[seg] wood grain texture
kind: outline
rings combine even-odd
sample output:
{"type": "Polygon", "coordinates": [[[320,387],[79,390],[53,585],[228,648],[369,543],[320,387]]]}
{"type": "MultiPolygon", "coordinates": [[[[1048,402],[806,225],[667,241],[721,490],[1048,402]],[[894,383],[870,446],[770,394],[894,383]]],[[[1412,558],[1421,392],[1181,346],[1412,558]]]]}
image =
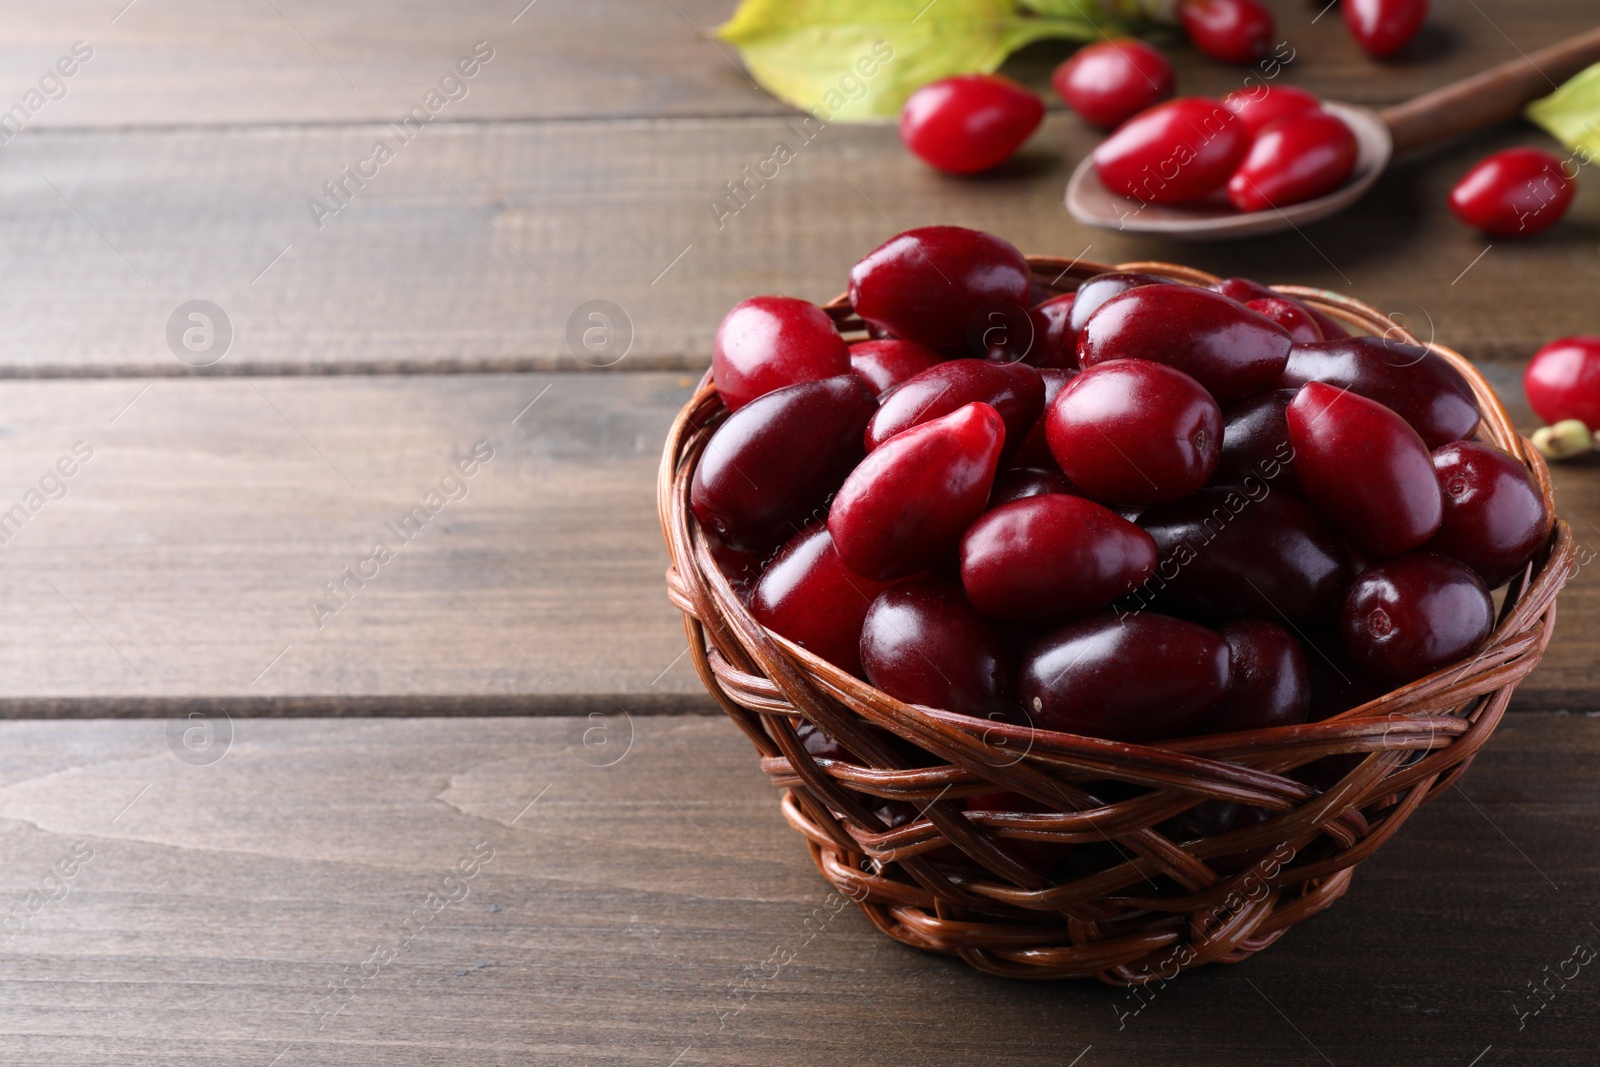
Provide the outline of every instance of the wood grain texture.
{"type": "Polygon", "coordinates": [[[1463,1067],[1491,1046],[1489,1063],[1587,1063],[1600,1017],[1590,965],[1519,1029],[1520,992],[1599,937],[1591,926],[1600,877],[1594,857],[1600,725],[1590,718],[1531,715],[1509,718],[1461,784],[1418,813],[1391,844],[1358,870],[1348,897],[1245,964],[1196,971],[1139,999],[1092,983],[1010,983],[892,943],[850,909],[836,913],[800,839],[784,825],[746,740],[721,717],[668,717],[607,724],[627,755],[608,767],[582,740],[591,720],[241,721],[223,758],[209,766],[184,765],[169,752],[162,723],[0,723],[0,909],[24,912],[0,949],[0,1064],[269,1064],[530,1064],[1067,1064],[1142,1065],[1393,1063],[1463,1067]],[[474,878],[445,884],[446,874],[488,850],[474,878]],[[50,880],[56,863],[92,852],[69,879],[50,880]],[[459,898],[432,914],[429,893],[459,898]],[[421,908],[410,938],[398,924],[421,908]]]}
{"type": "Polygon", "coordinates": [[[704,37],[732,11],[726,0],[681,0],[624,4],[560,4],[542,0],[410,0],[324,4],[301,0],[253,3],[248,0],[70,0],[49,5],[9,2],[0,11],[8,30],[0,56],[0,90],[8,107],[76,40],[91,44],[95,55],[70,82],[67,95],[40,108],[29,123],[31,128],[378,122],[393,120],[422,98],[457,59],[481,39],[495,49],[492,61],[470,82],[468,95],[445,106],[440,121],[783,112],[786,107],[754,89],[731,59],[734,50],[704,37]]]}
{"type": "Polygon", "coordinates": [[[663,590],[666,555],[655,520],[653,481],[661,440],[692,379],[673,375],[622,375],[603,379],[584,376],[12,383],[1,390],[0,514],[20,502],[25,523],[0,528],[0,708],[18,714],[169,714],[172,699],[221,698],[249,713],[532,711],[707,706],[685,658],[683,629],[663,590]],[[29,514],[26,494],[78,440],[94,452],[65,483],[66,495],[29,514]],[[434,515],[428,498],[482,440],[494,450],[473,476],[446,484],[434,515]],[[418,532],[398,527],[419,507],[427,521],[418,532]],[[374,558],[380,540],[394,558],[374,558]]]}
{"type": "MultiPolygon", "coordinates": [[[[21,503],[27,522],[0,527],[0,716],[172,715],[221,706],[236,715],[657,712],[711,707],[688,662],[680,618],[665,598],[666,562],[652,494],[659,447],[693,376],[655,374],[10,382],[0,390],[0,519],[21,503]],[[495,453],[409,542],[393,530],[480,440],[490,441],[495,453]],[[27,493],[78,440],[94,452],[65,483],[67,495],[26,513],[27,493]],[[380,566],[372,554],[380,538],[395,556],[380,566]],[[377,574],[358,586],[345,567],[377,574]],[[343,603],[326,592],[326,582],[342,583],[343,603]]],[[[1582,566],[1563,594],[1557,635],[1542,665],[1518,691],[1514,708],[1600,709],[1600,670],[1591,651],[1600,626],[1600,463],[1586,462],[1556,468],[1557,502],[1578,531],[1582,566]]],[[[1515,399],[1515,370],[1498,368],[1499,384],[1515,399]]]]}
{"type": "Polygon", "coordinates": [[[604,124],[468,125],[425,130],[319,229],[305,204],[325,182],[369,153],[381,127],[45,134],[11,146],[0,180],[0,220],[11,248],[0,264],[0,374],[13,376],[225,374],[587,369],[568,342],[568,321],[586,300],[610,299],[632,320],[631,350],[616,368],[704,367],[713,331],[728,307],[749,294],[775,290],[824,301],[842,290],[851,264],[899,228],[954,222],[1000,233],[1026,250],[1104,260],[1162,259],[1267,281],[1315,285],[1359,296],[1476,358],[1524,358],[1549,337],[1593,328],[1587,297],[1600,283],[1600,191],[1584,184],[1565,224],[1529,240],[1488,242],[1453,219],[1444,202],[1449,185],[1488,147],[1538,139],[1528,132],[1502,132],[1399,166],[1347,214],[1281,236],[1199,246],[1083,228],[1068,218],[1060,198],[1071,165],[1093,142],[1075,120],[1056,115],[1020,157],[988,177],[960,180],[934,174],[904,152],[892,128],[829,127],[804,144],[793,125],[773,119],[604,124]],[[220,361],[199,369],[173,355],[165,331],[178,304],[198,297],[219,304],[234,324],[232,346],[220,361]],[[793,161],[719,218],[710,207],[724,185],[767,158],[778,140],[797,148],[793,161]]]}
{"type": "MultiPolygon", "coordinates": [[[[850,264],[897,229],[945,221],[992,229],[1030,251],[1186,262],[1211,271],[1336,288],[1408,316],[1475,358],[1523,358],[1549,336],[1592,328],[1585,298],[1599,282],[1600,195],[1586,181],[1565,224],[1530,241],[1489,243],[1454,220],[1444,204],[1448,187],[1491,147],[1549,141],[1527,127],[1501,129],[1402,164],[1352,211],[1294,234],[1203,247],[1087,229],[1068,219],[1060,200],[1069,171],[1097,139],[1076,117],[1057,111],[1018,159],[985,178],[955,179],[933,173],[905,152],[892,125],[810,129],[749,84],[687,25],[720,21],[728,5],[656,2],[628,6],[541,4],[531,7],[469,95],[404,145],[387,128],[458,46],[515,5],[335,7],[139,3],[125,12],[64,99],[48,104],[6,148],[0,180],[0,376],[239,374],[587,369],[568,341],[568,320],[585,300],[610,299],[632,318],[632,346],[619,369],[703,367],[714,327],[729,306],[753,292],[778,290],[823,301],[841,290],[850,264]],[[176,307],[193,298],[220,304],[235,330],[227,356],[201,369],[173,356],[165,330],[176,307]],[[337,214],[315,218],[307,202],[371,154],[381,138],[396,152],[337,214]],[[309,42],[387,104],[365,106],[309,42]],[[795,155],[768,180],[755,173],[781,140],[795,155]],[[735,200],[727,182],[748,182],[735,200]]],[[[1358,55],[1339,19],[1293,2],[1279,5],[1280,24],[1299,57],[1287,78],[1333,97],[1384,104],[1587,28],[1595,16],[1583,0],[1530,6],[1490,0],[1441,8],[1412,57],[1382,64],[1358,55]]],[[[92,12],[86,5],[31,6],[16,13],[0,65],[19,97],[92,12]]],[[[1249,72],[1201,61],[1178,49],[1183,91],[1221,93],[1242,84],[1249,72]]],[[[1060,49],[1030,48],[1014,71],[1042,90],[1060,49]]]]}
{"type": "MultiPolygon", "coordinates": [[[[0,92],[18,100],[73,41],[88,41],[97,53],[65,97],[42,108],[29,124],[37,128],[363,122],[390,120],[422,96],[448,64],[480,38],[492,42],[497,56],[470,94],[441,113],[445,121],[593,117],[671,117],[791,113],[791,109],[753,86],[737,67],[733,48],[705,39],[735,8],[734,0],[646,0],[629,4],[565,4],[519,0],[323,4],[294,0],[263,4],[240,0],[67,0],[46,5],[13,0],[0,7],[7,33],[0,50],[0,92]]],[[[1279,33],[1297,52],[1296,78],[1336,99],[1386,105],[1550,44],[1596,21],[1587,0],[1494,0],[1435,5],[1424,33],[1402,56],[1381,63],[1358,51],[1335,13],[1318,18],[1322,5],[1296,0],[1273,0],[1279,33]]],[[[1240,73],[1209,61],[1184,44],[1168,41],[1184,92],[1221,93],[1236,84],[1240,73]]],[[[1011,62],[1007,70],[1043,90],[1050,70],[1072,47],[1052,42],[1032,47],[1011,62]]]]}

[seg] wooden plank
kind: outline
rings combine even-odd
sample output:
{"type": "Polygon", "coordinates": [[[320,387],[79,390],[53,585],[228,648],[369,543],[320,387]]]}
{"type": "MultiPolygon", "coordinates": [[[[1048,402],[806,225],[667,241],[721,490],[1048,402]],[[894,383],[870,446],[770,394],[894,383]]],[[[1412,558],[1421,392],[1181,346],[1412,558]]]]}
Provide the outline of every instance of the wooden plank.
{"type": "Polygon", "coordinates": [[[620,124],[572,123],[461,125],[428,129],[403,146],[380,126],[44,133],[12,144],[0,182],[0,219],[11,249],[0,265],[0,376],[556,370],[704,367],[715,326],[730,305],[755,292],[780,291],[824,301],[843,289],[850,265],[897,229],[947,221],[995,231],[1029,250],[1114,261],[1153,258],[1359,295],[1477,358],[1523,358],[1549,337],[1594,329],[1587,299],[1600,282],[1593,246],[1600,192],[1585,182],[1567,223],[1531,240],[1488,242],[1449,215],[1447,189],[1487,148],[1539,140],[1533,132],[1503,131],[1401,166],[1348,214],[1278,237],[1199,246],[1083,228],[1068,218],[1060,201],[1069,168],[1093,143],[1075,119],[1054,115],[1022,157],[988,177],[962,180],[936,175],[905,153],[892,127],[828,127],[804,143],[793,124],[774,118],[620,124]],[[168,335],[181,305],[200,298],[220,306],[232,326],[231,346],[190,353],[168,335]],[[307,202],[389,136],[398,152],[338,213],[314,218],[307,202]],[[606,299],[624,309],[631,338],[604,355],[579,357],[585,302],[606,299]],[[724,187],[769,157],[778,141],[795,146],[796,158],[739,204],[724,187]]]}
{"type": "MultiPolygon", "coordinates": [[[[38,108],[29,125],[36,128],[389,121],[421,98],[453,61],[480,39],[491,43],[496,55],[465,98],[445,106],[440,121],[546,118],[786,114],[791,110],[750,84],[734,61],[734,51],[703,36],[732,13],[733,0],[678,0],[646,3],[528,4],[526,0],[319,4],[290,0],[265,5],[244,0],[168,0],[127,4],[72,0],[47,4],[5,4],[6,40],[0,48],[0,83],[15,103],[74,41],[83,40],[96,50],[88,65],[68,83],[68,95],[38,108]]],[[[1393,102],[1562,39],[1594,23],[1587,0],[1548,0],[1535,6],[1502,0],[1436,6],[1420,41],[1400,60],[1380,63],[1360,54],[1337,17],[1318,17],[1322,5],[1275,0],[1279,37],[1296,51],[1295,79],[1325,95],[1358,102],[1393,102]]],[[[1169,43],[1183,92],[1221,93],[1237,84],[1241,72],[1206,60],[1186,45],[1169,43]]],[[[1010,64],[1009,71],[1047,93],[1049,71],[1072,46],[1052,43],[1032,47],[1010,64]]]]}
{"type": "Polygon", "coordinates": [[[6,4],[7,41],[0,51],[0,85],[17,101],[74,41],[86,41],[94,55],[69,82],[67,95],[37,108],[28,125],[33,128],[371,122],[396,121],[482,40],[494,51],[487,65],[438,112],[438,121],[783,112],[785,106],[753,88],[732,59],[733,49],[713,44],[704,36],[732,10],[723,0],[674,0],[674,4],[543,4],[519,0],[457,0],[444,4],[410,0],[329,5],[297,0],[260,4],[242,0],[181,0],[108,4],[71,0],[62,4],[6,4]]]}
{"type": "Polygon", "coordinates": [[[1395,841],[1361,866],[1345,899],[1246,963],[1194,972],[1139,999],[1096,984],[1001,981],[888,941],[851,909],[836,914],[801,841],[783,822],[746,740],[720,717],[636,720],[626,757],[606,768],[582,761],[585,720],[242,721],[221,761],[194,767],[173,758],[156,723],[0,723],[0,906],[25,915],[0,949],[0,1059],[17,1064],[425,1064],[464,1059],[476,1064],[1021,1064],[1175,1065],[1372,1063],[1537,1065],[1588,1062],[1600,1019],[1591,967],[1549,983],[1555,999],[1523,1019],[1525,986],[1561,969],[1579,944],[1593,946],[1600,725],[1588,718],[1533,714],[1507,719],[1461,784],[1418,812],[1395,841]],[[406,938],[398,924],[434,894],[457,896],[406,938]],[[444,877],[480,855],[474,878],[446,885],[444,877]],[[49,878],[64,859],[72,876],[49,878]]]}
{"type": "MultiPolygon", "coordinates": [[[[180,715],[222,707],[234,715],[657,712],[711,707],[686,657],[682,623],[663,592],[666,562],[652,498],[658,450],[692,375],[569,375],[11,382],[1,389],[0,518],[80,441],[94,452],[65,483],[66,495],[0,530],[0,716],[180,715]],[[420,532],[404,542],[394,528],[479,440],[496,452],[420,532]],[[380,538],[395,556],[381,565],[372,557],[380,538]],[[357,585],[343,568],[377,574],[357,585]],[[326,582],[341,583],[342,602],[326,592],[326,582]]],[[[1557,635],[1542,666],[1517,693],[1518,708],[1600,709],[1600,670],[1591,651],[1600,626],[1600,568],[1585,564],[1563,594],[1557,635]]],[[[1581,463],[1556,470],[1560,507],[1578,528],[1586,562],[1600,549],[1600,464],[1581,463]]]]}
{"type": "Polygon", "coordinates": [[[7,436],[0,457],[0,513],[10,510],[78,440],[94,452],[65,483],[67,493],[0,533],[0,675],[8,714],[171,714],[170,700],[223,698],[249,713],[393,712],[706,707],[707,700],[685,659],[682,625],[663,591],[666,560],[653,504],[654,470],[667,427],[694,380],[684,375],[626,375],[604,380],[570,376],[11,383],[0,394],[7,436]],[[494,450],[471,477],[445,481],[481,440],[494,450]],[[374,558],[380,541],[394,559],[374,558]]]}

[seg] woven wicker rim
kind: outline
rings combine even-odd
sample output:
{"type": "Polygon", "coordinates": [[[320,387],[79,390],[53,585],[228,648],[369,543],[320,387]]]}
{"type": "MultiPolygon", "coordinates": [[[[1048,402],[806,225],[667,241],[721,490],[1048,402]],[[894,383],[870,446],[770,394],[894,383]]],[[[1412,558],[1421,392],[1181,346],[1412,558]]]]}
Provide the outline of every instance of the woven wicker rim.
{"type": "MultiPolygon", "coordinates": [[[[715,563],[687,504],[690,478],[707,440],[725,413],[707,373],[669,432],[658,479],[658,510],[673,563],[666,574],[669,596],[682,612],[695,668],[710,694],[756,746],[789,822],[806,837],[818,870],[887,934],[917,948],[954,954],[988,973],[1027,978],[1089,977],[1120,985],[1149,983],[1205,963],[1241,961],[1344,894],[1354,866],[1381,846],[1422,802],[1453,784],[1500,721],[1516,684],[1536,666],[1553,632],[1556,596],[1573,569],[1575,547],[1569,525],[1555,518],[1545,548],[1509,586],[1492,636],[1478,655],[1326,720],[1308,724],[1139,745],[1006,725],[897,701],[755,623],[715,563]],[[1065,882],[1050,882],[995,841],[1115,842],[1125,861],[1065,882]],[[1210,798],[1249,804],[1276,813],[1262,823],[1209,838],[1173,841],[1157,825],[1210,798]],[[1286,774],[1313,760],[1342,753],[1365,757],[1321,794],[1286,774]],[[1051,813],[965,813],[961,797],[1013,791],[1051,806],[1051,813]],[[801,719],[814,723],[863,759],[863,764],[812,758],[793,731],[801,719]],[[955,881],[925,856],[952,844],[990,873],[984,881],[955,881]],[[923,817],[892,830],[869,811],[863,796],[912,802],[923,817]],[[887,729],[940,762],[915,768],[867,727],[887,729]],[[1108,778],[1148,789],[1131,800],[1099,802],[1088,785],[1108,778]],[[1243,869],[1216,859],[1265,853],[1243,869]]],[[[1440,344],[1424,343],[1379,311],[1350,297],[1299,286],[1275,286],[1352,328],[1429,348],[1462,373],[1483,416],[1477,435],[1526,463],[1553,517],[1553,492],[1544,459],[1516,431],[1492,387],[1468,360],[1440,344]]],[[[1114,270],[1147,272],[1198,286],[1219,281],[1205,272],[1155,261],[1114,265],[1030,255],[1034,281],[1051,293],[1070,291],[1086,277],[1114,270]]],[[[846,336],[864,329],[841,296],[826,307],[846,336]]]]}

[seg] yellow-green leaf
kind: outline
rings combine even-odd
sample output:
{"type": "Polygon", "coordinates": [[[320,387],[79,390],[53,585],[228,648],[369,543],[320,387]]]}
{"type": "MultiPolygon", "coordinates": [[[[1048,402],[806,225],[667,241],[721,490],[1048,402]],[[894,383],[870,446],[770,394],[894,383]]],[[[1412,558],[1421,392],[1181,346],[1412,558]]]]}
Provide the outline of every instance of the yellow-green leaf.
{"type": "Polygon", "coordinates": [[[1586,69],[1563,84],[1556,92],[1529,105],[1526,111],[1527,116],[1573,150],[1584,152],[1589,159],[1600,158],[1600,63],[1586,69]]]}
{"type": "Polygon", "coordinates": [[[816,0],[743,0],[731,19],[716,34],[739,49],[753,78],[775,96],[828,122],[851,122],[896,116],[908,95],[925,84],[953,74],[994,71],[1012,51],[1039,39],[1058,38],[1081,41],[1097,39],[1101,31],[1083,19],[1021,16],[1013,0],[816,0]]]}

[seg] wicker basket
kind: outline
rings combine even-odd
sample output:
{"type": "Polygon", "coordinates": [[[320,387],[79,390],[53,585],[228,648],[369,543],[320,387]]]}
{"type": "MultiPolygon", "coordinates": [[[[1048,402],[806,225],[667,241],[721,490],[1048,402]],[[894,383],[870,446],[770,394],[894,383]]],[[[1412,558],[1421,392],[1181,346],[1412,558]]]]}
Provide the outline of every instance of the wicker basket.
{"type": "MultiPolygon", "coordinates": [[[[1546,547],[1510,586],[1489,644],[1469,662],[1452,666],[1331,719],[1303,725],[1139,745],[1011,726],[899,702],[756,624],[715,564],[688,506],[690,477],[712,429],[725,414],[708,374],[671,429],[659,474],[658,505],[673,564],[666,575],[671,599],[682,611],[695,666],[708,691],[755,744],[791,825],[806,837],[819,871],[889,936],[914,947],[957,955],[986,973],[1025,978],[1095,977],[1112,984],[1144,984],[1208,962],[1239,962],[1344,895],[1354,867],[1390,838],[1421,803],[1454,783],[1501,719],[1516,684],[1536,666],[1553,632],[1556,595],[1573,568],[1574,542],[1567,523],[1556,520],[1546,547]],[[1124,859],[1054,882],[995,844],[996,839],[1115,844],[1124,859]],[[1210,798],[1239,802],[1274,812],[1265,822],[1210,838],[1176,841],[1157,826],[1210,798]],[[966,812],[961,797],[1010,790],[1051,806],[1049,814],[966,812]],[[794,732],[807,719],[861,757],[863,764],[812,758],[794,732]],[[1354,753],[1343,777],[1320,793],[1288,774],[1319,757],[1354,753]],[[983,878],[955,877],[926,854],[952,844],[988,873],[983,878]],[[911,802],[923,815],[892,830],[871,813],[872,797],[911,802]],[[934,766],[913,765],[869,723],[926,752],[934,766]],[[1127,784],[1129,799],[1102,803],[1088,790],[1110,779],[1127,784]]],[[[1549,505],[1553,502],[1548,469],[1516,431],[1490,386],[1466,359],[1440,345],[1429,346],[1467,377],[1483,415],[1478,436],[1526,462],[1549,505]]],[[[1036,282],[1055,293],[1106,270],[1139,270],[1199,285],[1217,280],[1199,271],[1161,263],[1100,264],[1029,256],[1036,282]]],[[[1320,290],[1280,287],[1358,331],[1421,343],[1368,305],[1320,290]]],[[[863,329],[842,297],[827,308],[846,335],[863,329]]]]}

